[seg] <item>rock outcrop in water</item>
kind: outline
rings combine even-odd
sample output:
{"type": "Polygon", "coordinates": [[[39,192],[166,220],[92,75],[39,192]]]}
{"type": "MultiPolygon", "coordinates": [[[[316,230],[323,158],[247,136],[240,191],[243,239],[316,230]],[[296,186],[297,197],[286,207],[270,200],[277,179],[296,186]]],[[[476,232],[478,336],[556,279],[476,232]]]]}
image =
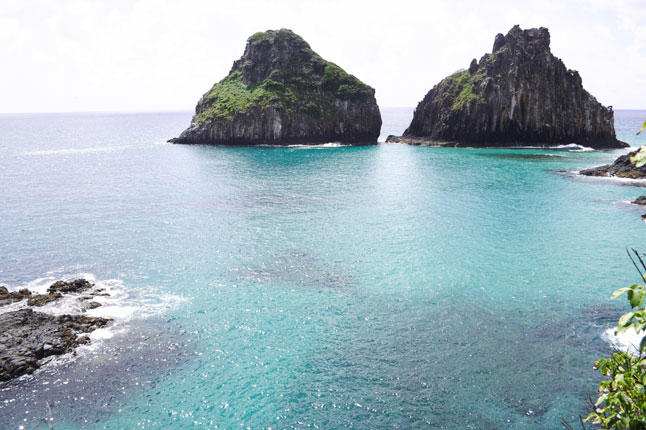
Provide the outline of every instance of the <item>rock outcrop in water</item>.
{"type": "Polygon", "coordinates": [[[190,126],[177,138],[169,140],[174,143],[222,144],[228,145],[312,143],[339,142],[357,144],[375,144],[381,129],[381,117],[374,95],[374,89],[365,84],[336,65],[323,59],[311,49],[308,43],[290,30],[282,29],[254,34],[248,39],[244,55],[234,63],[228,76],[216,84],[200,99],[190,126]]]}
{"type": "Polygon", "coordinates": [[[642,146],[637,150],[621,156],[615,160],[612,164],[595,167],[581,170],[579,173],[587,176],[608,176],[633,179],[642,179],[646,178],[646,147],[642,146]]]}
{"type": "Polygon", "coordinates": [[[574,143],[595,148],[613,148],[629,146],[615,138],[614,115],[611,108],[603,106],[583,88],[580,73],[566,68],[562,61],[550,52],[550,34],[546,28],[522,30],[516,25],[506,35],[498,34],[493,45],[493,53],[484,55],[479,61],[473,60],[468,70],[461,70],[446,78],[430,90],[416,108],[412,122],[402,137],[390,136],[387,141],[440,146],[505,146],[534,145],[549,146],[574,143]]]}
{"type": "MultiPolygon", "coordinates": [[[[80,299],[89,300],[96,295],[105,295],[100,291],[87,291],[95,286],[82,278],[70,282],[58,281],[50,286],[47,294],[36,295],[26,289],[11,293],[4,287],[0,287],[0,307],[15,304],[19,309],[4,312],[0,311],[0,372],[0,383],[33,372],[40,367],[42,360],[50,356],[64,354],[72,351],[81,344],[89,342],[89,338],[85,334],[105,325],[111,320],[104,318],[81,315],[53,315],[22,306],[20,302],[26,300],[28,306],[41,306],[61,299],[64,294],[87,294],[80,299]]],[[[91,309],[101,304],[89,301],[87,308],[91,309]]]]}

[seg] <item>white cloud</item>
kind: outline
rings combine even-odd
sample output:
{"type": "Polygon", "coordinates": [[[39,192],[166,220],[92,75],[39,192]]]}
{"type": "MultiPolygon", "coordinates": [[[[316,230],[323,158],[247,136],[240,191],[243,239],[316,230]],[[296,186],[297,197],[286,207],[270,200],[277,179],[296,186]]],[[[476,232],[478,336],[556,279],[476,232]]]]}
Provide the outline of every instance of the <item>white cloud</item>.
{"type": "Polygon", "coordinates": [[[327,2],[282,0],[192,1],[167,0],[101,1],[61,0],[57,2],[26,0],[19,2],[0,0],[0,56],[4,65],[0,72],[0,112],[107,110],[141,110],[192,109],[202,92],[227,74],[233,61],[241,56],[247,37],[257,31],[282,27],[291,28],[306,39],[317,52],[376,88],[379,103],[383,106],[414,106],[435,83],[458,68],[467,67],[471,59],[490,51],[496,33],[504,33],[517,23],[522,27],[545,26],[551,30],[553,52],[570,67],[580,71],[586,88],[602,102],[620,108],[638,108],[646,105],[646,6],[641,1],[621,0],[611,4],[604,0],[534,0],[522,3],[510,0],[483,2],[474,0],[432,1],[400,0],[396,2],[333,0],[327,2]]]}

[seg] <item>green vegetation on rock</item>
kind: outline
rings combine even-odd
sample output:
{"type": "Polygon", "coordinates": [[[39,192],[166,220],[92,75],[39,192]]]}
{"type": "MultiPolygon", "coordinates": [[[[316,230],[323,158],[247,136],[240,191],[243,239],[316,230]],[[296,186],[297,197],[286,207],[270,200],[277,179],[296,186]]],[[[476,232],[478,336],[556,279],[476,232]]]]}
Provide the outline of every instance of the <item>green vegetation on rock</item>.
{"type": "Polygon", "coordinates": [[[290,30],[286,29],[281,29],[277,31],[272,31],[258,32],[253,34],[248,40],[252,43],[258,43],[264,40],[266,40],[272,43],[278,40],[290,37],[294,37],[301,38],[290,30]]]}
{"type": "Polygon", "coordinates": [[[197,115],[196,119],[201,122],[213,119],[220,119],[227,120],[233,118],[236,113],[244,113],[255,107],[262,108],[272,107],[279,108],[284,108],[295,102],[296,98],[292,90],[283,83],[267,79],[258,84],[244,85],[241,71],[235,71],[212,87],[210,91],[204,95],[203,102],[208,107],[197,115]]]}
{"type": "Polygon", "coordinates": [[[460,109],[465,103],[469,103],[473,100],[484,103],[484,98],[478,94],[474,92],[474,86],[484,78],[484,74],[477,74],[471,75],[468,70],[463,70],[455,73],[445,79],[445,83],[448,87],[447,95],[448,93],[453,100],[452,109],[460,109]]]}
{"type": "MultiPolygon", "coordinates": [[[[197,114],[194,121],[201,123],[213,120],[231,120],[236,114],[245,114],[258,109],[274,108],[289,114],[297,112],[305,113],[317,118],[321,117],[325,106],[329,106],[335,99],[360,102],[370,100],[373,96],[373,90],[354,76],[346,72],[334,63],[326,61],[313,51],[305,41],[289,30],[283,29],[277,31],[257,32],[249,38],[248,43],[257,47],[264,43],[274,44],[288,41],[299,50],[299,56],[302,64],[292,64],[287,68],[273,68],[262,81],[245,84],[246,70],[252,70],[255,64],[253,59],[247,59],[234,67],[230,75],[214,85],[209,92],[204,95],[200,103],[203,107],[197,114]]],[[[327,116],[334,115],[333,109],[328,109],[327,116]]]]}
{"type": "Polygon", "coordinates": [[[281,29],[255,33],[248,38],[243,55],[234,62],[229,75],[211,87],[199,100],[190,126],[177,138],[170,140],[174,143],[188,143],[238,145],[270,144],[343,142],[365,144],[376,143],[381,128],[381,119],[373,89],[335,64],[327,61],[313,51],[308,43],[290,30],[281,29]]]}
{"type": "Polygon", "coordinates": [[[322,79],[322,86],[325,90],[333,93],[337,93],[338,97],[344,100],[364,101],[372,96],[372,90],[354,76],[349,74],[332,62],[326,62],[326,64],[322,79]]]}

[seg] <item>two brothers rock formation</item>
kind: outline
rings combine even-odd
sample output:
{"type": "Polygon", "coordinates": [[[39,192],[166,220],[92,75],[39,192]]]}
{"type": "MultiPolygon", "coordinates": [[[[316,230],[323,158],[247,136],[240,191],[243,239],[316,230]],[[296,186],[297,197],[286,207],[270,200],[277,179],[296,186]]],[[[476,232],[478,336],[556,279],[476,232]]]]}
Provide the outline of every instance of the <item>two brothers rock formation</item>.
{"type": "MultiPolygon", "coordinates": [[[[411,124],[401,137],[389,136],[388,141],[437,146],[482,146],[555,145],[575,143],[596,148],[616,148],[628,146],[615,138],[613,110],[603,106],[584,89],[578,72],[566,69],[562,61],[550,53],[550,34],[546,28],[522,30],[516,25],[505,35],[497,34],[491,54],[485,54],[479,61],[473,60],[469,68],[455,73],[434,86],[417,106],[411,124]]],[[[236,145],[343,142],[354,144],[374,144],[380,135],[381,119],[373,89],[339,67],[317,55],[303,39],[288,29],[254,34],[249,38],[243,56],[233,64],[230,74],[211,88],[198,102],[190,127],[170,142],[236,145]]]]}

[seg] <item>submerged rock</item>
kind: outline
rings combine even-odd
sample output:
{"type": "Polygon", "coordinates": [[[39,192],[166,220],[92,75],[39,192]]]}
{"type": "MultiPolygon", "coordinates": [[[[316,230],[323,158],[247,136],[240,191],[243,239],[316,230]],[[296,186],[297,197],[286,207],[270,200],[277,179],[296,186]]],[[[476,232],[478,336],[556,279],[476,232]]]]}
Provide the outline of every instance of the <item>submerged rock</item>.
{"type": "Polygon", "coordinates": [[[257,33],[249,38],[243,56],[235,62],[228,76],[213,86],[198,102],[190,127],[178,137],[169,141],[176,143],[227,144],[273,144],[338,142],[358,144],[374,144],[377,140],[382,122],[373,89],[335,64],[323,59],[311,49],[308,43],[289,29],[257,33]]]}
{"type": "Polygon", "coordinates": [[[446,146],[510,146],[527,145],[550,146],[574,143],[595,148],[617,148],[629,146],[615,138],[614,114],[611,108],[603,106],[583,88],[580,73],[566,68],[562,61],[550,52],[550,32],[545,28],[522,30],[516,25],[506,35],[498,34],[495,39],[493,53],[484,55],[479,61],[473,60],[468,70],[461,70],[444,79],[430,90],[416,108],[412,122],[402,137],[390,136],[387,141],[423,145],[446,146]]]}
{"type": "Polygon", "coordinates": [[[641,196],[631,202],[632,204],[641,205],[646,205],[646,196],[641,196]]]}
{"type": "Polygon", "coordinates": [[[642,146],[637,150],[621,156],[616,159],[612,164],[595,167],[581,170],[579,173],[587,176],[610,176],[633,179],[642,179],[646,178],[646,147],[642,146]]]}
{"type": "Polygon", "coordinates": [[[32,373],[40,367],[40,360],[53,355],[60,355],[71,351],[84,341],[78,333],[87,333],[107,324],[110,320],[103,318],[98,318],[79,315],[73,316],[69,315],[55,316],[27,309],[0,314],[0,360],[0,381],[6,381],[25,374],[32,373]]]}

